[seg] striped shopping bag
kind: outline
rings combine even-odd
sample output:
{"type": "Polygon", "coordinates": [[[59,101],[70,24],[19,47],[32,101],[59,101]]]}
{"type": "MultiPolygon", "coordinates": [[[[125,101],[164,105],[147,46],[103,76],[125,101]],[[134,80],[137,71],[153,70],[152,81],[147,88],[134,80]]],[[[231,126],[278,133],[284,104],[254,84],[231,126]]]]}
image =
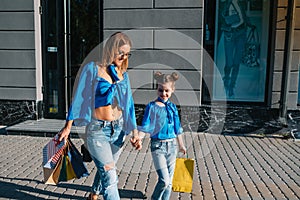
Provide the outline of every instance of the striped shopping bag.
{"type": "Polygon", "coordinates": [[[78,179],[89,175],[89,173],[85,164],[82,159],[82,157],[78,150],[75,146],[71,141],[70,139],[67,139],[66,144],[53,155],[48,162],[44,165],[43,169],[44,173],[44,180],[45,184],[50,184],[55,185],[62,181],[67,181],[76,178],[78,179]],[[52,166],[53,163],[53,167],[52,166]]]}
{"type": "Polygon", "coordinates": [[[66,142],[65,140],[59,141],[59,133],[58,133],[44,146],[43,151],[43,166],[50,169],[54,169],[55,166],[63,152],[63,150],[66,144],[66,142]]]}

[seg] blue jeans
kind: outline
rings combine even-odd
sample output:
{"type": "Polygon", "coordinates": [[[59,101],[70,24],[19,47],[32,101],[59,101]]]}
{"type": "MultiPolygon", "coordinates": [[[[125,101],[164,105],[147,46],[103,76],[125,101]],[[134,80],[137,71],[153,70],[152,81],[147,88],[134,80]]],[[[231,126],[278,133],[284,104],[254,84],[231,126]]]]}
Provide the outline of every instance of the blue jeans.
{"type": "Polygon", "coordinates": [[[171,141],[165,142],[161,142],[160,140],[156,140],[152,139],[151,142],[151,152],[153,160],[154,165],[158,176],[158,180],[151,198],[154,200],[169,200],[170,198],[171,193],[172,189],[172,181],[174,173],[176,158],[177,146],[175,138],[171,141]]]}
{"type": "Polygon", "coordinates": [[[91,123],[87,126],[87,143],[88,149],[95,164],[97,168],[97,172],[95,176],[93,185],[92,186],[92,192],[95,194],[100,194],[101,190],[103,192],[103,196],[105,200],[116,200],[120,199],[117,186],[118,180],[116,169],[116,163],[122,151],[122,147],[124,143],[125,138],[125,134],[122,130],[123,122],[123,118],[119,118],[121,119],[111,122],[100,120],[93,119],[91,123]]]}

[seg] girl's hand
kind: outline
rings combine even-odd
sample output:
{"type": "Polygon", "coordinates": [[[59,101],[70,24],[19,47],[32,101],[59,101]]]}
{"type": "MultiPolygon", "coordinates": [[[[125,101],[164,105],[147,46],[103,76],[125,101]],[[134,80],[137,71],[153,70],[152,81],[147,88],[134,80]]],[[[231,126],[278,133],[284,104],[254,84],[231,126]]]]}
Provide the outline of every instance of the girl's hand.
{"type": "Polygon", "coordinates": [[[177,140],[179,147],[179,152],[183,153],[185,156],[186,152],[186,148],[183,142],[182,135],[181,134],[177,136],[177,140]]]}
{"type": "Polygon", "coordinates": [[[179,146],[179,152],[183,153],[185,155],[187,151],[185,147],[186,146],[179,146]]]}

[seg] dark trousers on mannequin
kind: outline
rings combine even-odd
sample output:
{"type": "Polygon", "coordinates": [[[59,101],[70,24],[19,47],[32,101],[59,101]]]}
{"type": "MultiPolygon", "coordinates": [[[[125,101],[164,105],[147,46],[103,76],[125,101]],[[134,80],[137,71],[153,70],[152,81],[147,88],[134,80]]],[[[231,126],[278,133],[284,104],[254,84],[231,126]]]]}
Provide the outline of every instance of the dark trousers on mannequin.
{"type": "Polygon", "coordinates": [[[224,86],[229,97],[234,96],[234,89],[236,85],[236,82],[238,77],[240,65],[242,59],[246,38],[246,32],[247,30],[245,26],[244,27],[235,29],[232,28],[231,31],[224,31],[224,37],[225,55],[225,59],[226,63],[224,69],[224,75],[223,79],[224,83],[224,86]]]}

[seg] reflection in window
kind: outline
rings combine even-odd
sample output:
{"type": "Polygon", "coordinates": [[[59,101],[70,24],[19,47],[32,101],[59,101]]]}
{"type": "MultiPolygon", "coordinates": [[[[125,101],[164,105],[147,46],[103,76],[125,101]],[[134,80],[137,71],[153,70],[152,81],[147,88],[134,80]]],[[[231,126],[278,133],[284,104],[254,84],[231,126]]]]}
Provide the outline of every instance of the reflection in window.
{"type": "Polygon", "coordinates": [[[215,48],[214,59],[216,63],[218,72],[214,71],[213,90],[213,99],[216,100],[242,101],[253,102],[264,102],[265,96],[267,60],[268,34],[261,34],[269,32],[269,16],[270,0],[217,0],[216,7],[216,13],[215,48]],[[222,95],[224,93],[220,91],[226,91],[226,96],[222,95]],[[221,76],[221,78],[215,77],[217,76],[221,76]]]}

